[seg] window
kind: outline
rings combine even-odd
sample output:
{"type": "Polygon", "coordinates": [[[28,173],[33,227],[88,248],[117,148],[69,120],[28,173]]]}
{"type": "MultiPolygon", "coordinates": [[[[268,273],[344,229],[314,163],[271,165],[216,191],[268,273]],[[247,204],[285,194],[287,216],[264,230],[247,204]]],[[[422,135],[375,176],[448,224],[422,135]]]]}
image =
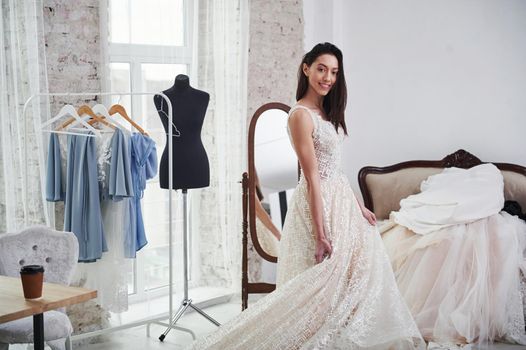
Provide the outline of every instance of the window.
{"type": "Polygon", "coordinates": [[[182,0],[110,0],[110,42],[124,44],[154,45],[175,46],[185,46],[184,36],[185,30],[188,26],[185,26],[184,5],[182,0]]]}
{"type": "MultiPolygon", "coordinates": [[[[195,80],[193,60],[193,18],[195,1],[191,0],[107,0],[108,16],[107,21],[101,20],[108,25],[101,31],[108,39],[108,52],[109,72],[106,82],[106,90],[118,92],[159,92],[173,86],[175,75],[186,74],[195,80]]],[[[158,176],[148,182],[142,201],[142,207],[148,243],[137,255],[132,268],[127,273],[129,277],[129,293],[134,295],[132,301],[145,299],[147,294],[151,296],[166,294],[169,279],[168,252],[168,231],[169,219],[167,190],[159,188],[158,176]]],[[[166,143],[166,136],[153,101],[153,96],[114,96],[106,103],[120,103],[125,107],[131,117],[142,126],[156,142],[159,163],[166,143]]],[[[181,267],[182,235],[181,209],[174,191],[172,198],[174,210],[173,237],[174,266],[181,267]]],[[[174,268],[174,284],[182,282],[182,269],[174,268]]]]}

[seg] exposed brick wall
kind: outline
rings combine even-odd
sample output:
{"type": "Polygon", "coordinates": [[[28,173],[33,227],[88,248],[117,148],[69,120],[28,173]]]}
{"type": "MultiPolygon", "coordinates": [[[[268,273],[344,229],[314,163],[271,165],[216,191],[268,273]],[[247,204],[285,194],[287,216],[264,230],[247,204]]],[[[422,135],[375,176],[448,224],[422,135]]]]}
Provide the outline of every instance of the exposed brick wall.
{"type": "MultiPolygon", "coordinates": [[[[99,92],[101,88],[101,62],[99,4],[99,0],[80,0],[76,1],[60,0],[44,0],[44,24],[49,92],[81,92],[88,91],[99,92]]],[[[65,102],[74,104],[81,101],[88,100],[93,97],[88,96],[80,99],[74,98],[69,99],[57,98],[53,99],[52,111],[65,102]]]]}
{"type": "Polygon", "coordinates": [[[294,101],[297,79],[297,70],[303,54],[303,1],[299,0],[294,1],[286,0],[273,1],[253,0],[250,3],[250,29],[248,71],[248,98],[247,113],[249,119],[258,107],[268,102],[282,102],[290,105],[294,101]]]}

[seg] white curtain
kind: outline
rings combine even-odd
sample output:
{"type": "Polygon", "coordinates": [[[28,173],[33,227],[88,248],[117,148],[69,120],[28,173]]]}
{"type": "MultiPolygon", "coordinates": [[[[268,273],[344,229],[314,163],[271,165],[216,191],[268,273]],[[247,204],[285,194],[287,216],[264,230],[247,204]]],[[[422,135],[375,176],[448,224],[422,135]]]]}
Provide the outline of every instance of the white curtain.
{"type": "Polygon", "coordinates": [[[44,154],[42,134],[39,130],[41,120],[48,117],[49,110],[45,102],[35,98],[29,105],[24,116],[22,112],[25,101],[33,94],[46,91],[47,87],[43,25],[42,0],[2,0],[0,12],[0,93],[0,232],[10,232],[18,230],[28,225],[49,222],[44,209],[43,191],[41,191],[41,181],[44,176],[44,154]]]}
{"type": "Polygon", "coordinates": [[[210,93],[211,97],[203,129],[202,136],[210,161],[211,187],[201,192],[200,205],[199,249],[201,258],[201,284],[229,287],[236,291],[240,290],[241,272],[241,231],[242,227],[241,186],[240,182],[246,159],[246,124],[248,33],[248,19],[249,13],[248,0],[199,0],[199,26],[198,49],[199,88],[210,93]]]}

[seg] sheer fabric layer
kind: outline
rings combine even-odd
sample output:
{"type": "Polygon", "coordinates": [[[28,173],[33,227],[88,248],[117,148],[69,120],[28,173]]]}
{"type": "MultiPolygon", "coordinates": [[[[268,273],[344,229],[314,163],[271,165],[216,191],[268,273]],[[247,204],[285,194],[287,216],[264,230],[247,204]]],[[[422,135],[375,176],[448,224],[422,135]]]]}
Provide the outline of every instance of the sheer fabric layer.
{"type": "Polygon", "coordinates": [[[526,247],[526,223],[517,218],[506,213],[499,213],[472,223],[449,227],[425,236],[419,235],[400,225],[385,226],[383,238],[390,256],[400,290],[407,303],[423,336],[436,342],[463,343],[485,343],[498,340],[522,344],[526,344],[524,309],[521,280],[524,261],[523,255],[526,247]]]}

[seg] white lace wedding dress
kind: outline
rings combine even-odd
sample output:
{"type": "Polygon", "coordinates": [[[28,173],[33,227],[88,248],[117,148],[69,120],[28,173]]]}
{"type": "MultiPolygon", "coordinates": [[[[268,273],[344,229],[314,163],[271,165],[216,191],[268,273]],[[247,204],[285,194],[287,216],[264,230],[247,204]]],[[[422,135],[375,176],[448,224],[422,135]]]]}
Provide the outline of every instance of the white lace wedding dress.
{"type": "MultiPolygon", "coordinates": [[[[219,328],[216,332],[192,344],[193,349],[373,349],[380,350],[426,348],[408,308],[399,293],[388,257],[377,229],[369,224],[362,215],[347,179],[340,169],[341,147],[344,133],[336,131],[333,125],[308,109],[315,126],[313,137],[321,182],[326,233],[333,246],[332,257],[319,264],[315,264],[315,246],[305,178],[302,176],[291,200],[283,231],[278,266],[278,289],[251,306],[237,317],[219,328]]],[[[297,104],[290,112],[298,108],[306,108],[297,104]]]]}

